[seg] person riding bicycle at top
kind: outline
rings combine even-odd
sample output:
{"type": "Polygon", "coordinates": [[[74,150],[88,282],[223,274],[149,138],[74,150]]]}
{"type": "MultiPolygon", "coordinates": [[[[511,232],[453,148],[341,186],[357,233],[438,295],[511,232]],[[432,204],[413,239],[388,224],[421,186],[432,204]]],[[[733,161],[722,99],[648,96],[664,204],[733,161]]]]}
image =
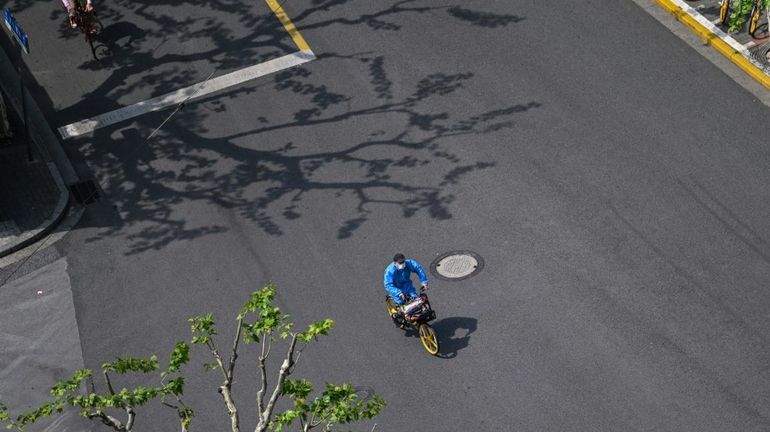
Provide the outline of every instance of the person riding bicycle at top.
{"type": "MultiPolygon", "coordinates": [[[[75,7],[74,2],[79,0],[61,0],[65,7],[69,16],[70,24],[72,28],[77,28],[77,23],[75,19],[75,7]]],[[[86,0],[86,9],[85,7],[86,12],[92,12],[94,9],[93,5],[92,0],[86,0]]]]}
{"type": "Polygon", "coordinates": [[[411,274],[413,272],[417,274],[423,289],[427,289],[428,279],[423,267],[417,261],[410,259],[406,259],[403,253],[398,253],[393,257],[393,261],[386,268],[384,272],[384,287],[393,301],[398,305],[402,305],[407,298],[416,298],[418,294],[412,283],[411,274]]]}

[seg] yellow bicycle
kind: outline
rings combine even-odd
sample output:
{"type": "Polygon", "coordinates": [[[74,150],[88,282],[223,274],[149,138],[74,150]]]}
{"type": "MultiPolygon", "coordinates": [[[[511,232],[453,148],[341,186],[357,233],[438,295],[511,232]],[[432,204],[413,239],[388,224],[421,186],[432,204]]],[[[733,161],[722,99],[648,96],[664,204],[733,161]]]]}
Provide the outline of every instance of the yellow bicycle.
{"type": "MultiPolygon", "coordinates": [[[[751,9],[748,15],[748,33],[753,37],[755,37],[755,33],[759,25],[759,20],[761,15],[762,5],[762,0],[753,0],[751,9]]],[[[736,10],[735,0],[721,0],[719,12],[719,20],[722,25],[727,26],[731,16],[736,10]]],[[[738,9],[742,9],[740,3],[738,9]]]]}
{"type": "Polygon", "coordinates": [[[434,329],[430,326],[429,322],[436,319],[436,314],[431,307],[427,295],[423,293],[417,297],[407,299],[402,306],[396,305],[388,294],[385,298],[388,316],[401,328],[416,328],[421,342],[426,351],[432,355],[437,355],[439,352],[439,342],[436,336],[434,329]]]}

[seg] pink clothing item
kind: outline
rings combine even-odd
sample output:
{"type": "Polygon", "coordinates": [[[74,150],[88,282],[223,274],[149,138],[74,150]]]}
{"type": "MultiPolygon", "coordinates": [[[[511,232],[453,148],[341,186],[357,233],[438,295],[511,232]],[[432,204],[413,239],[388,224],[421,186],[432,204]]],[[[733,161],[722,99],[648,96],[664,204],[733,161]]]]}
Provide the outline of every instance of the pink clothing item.
{"type": "MultiPolygon", "coordinates": [[[[67,10],[69,10],[73,9],[73,4],[69,1],[71,0],[62,0],[63,3],[67,10]]],[[[92,5],[92,0],[87,0],[87,5],[92,5]]]]}

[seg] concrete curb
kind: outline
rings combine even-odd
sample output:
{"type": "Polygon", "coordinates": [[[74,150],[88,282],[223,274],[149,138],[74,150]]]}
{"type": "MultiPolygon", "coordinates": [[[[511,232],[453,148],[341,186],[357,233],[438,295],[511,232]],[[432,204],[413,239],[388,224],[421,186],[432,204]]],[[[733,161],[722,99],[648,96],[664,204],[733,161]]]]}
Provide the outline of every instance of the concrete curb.
{"type": "Polygon", "coordinates": [[[16,242],[3,248],[0,248],[0,259],[28,246],[40,240],[55,228],[63,218],[69,205],[69,192],[65,185],[55,165],[51,162],[47,162],[46,164],[59,190],[59,196],[55,207],[50,216],[37,227],[31,230],[26,231],[19,235],[16,242]]]}
{"type": "Polygon", "coordinates": [[[710,22],[697,11],[681,0],[655,0],[659,5],[673,15],[676,20],[684,24],[702,39],[737,66],[747,74],[766,88],[770,90],[770,76],[759,63],[754,60],[748,50],[733,38],[710,22]]]}

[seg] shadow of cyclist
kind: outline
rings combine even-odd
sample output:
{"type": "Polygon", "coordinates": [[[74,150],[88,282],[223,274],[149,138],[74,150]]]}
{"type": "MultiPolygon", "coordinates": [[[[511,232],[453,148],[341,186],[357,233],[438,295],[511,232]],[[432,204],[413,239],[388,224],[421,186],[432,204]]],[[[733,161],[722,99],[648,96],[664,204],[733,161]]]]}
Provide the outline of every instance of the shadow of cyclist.
{"type": "Polygon", "coordinates": [[[98,60],[87,65],[86,69],[96,69],[106,66],[116,66],[116,61],[121,61],[116,56],[122,59],[127,57],[133,53],[134,47],[134,43],[143,41],[145,38],[145,34],[137,25],[127,22],[118,22],[100,29],[96,36],[97,45],[95,46],[98,60]]]}
{"type": "Polygon", "coordinates": [[[436,333],[439,342],[440,350],[436,357],[447,359],[456,357],[458,351],[468,346],[469,342],[470,336],[477,328],[477,321],[475,318],[463,317],[452,317],[439,320],[431,324],[436,333]]]}

